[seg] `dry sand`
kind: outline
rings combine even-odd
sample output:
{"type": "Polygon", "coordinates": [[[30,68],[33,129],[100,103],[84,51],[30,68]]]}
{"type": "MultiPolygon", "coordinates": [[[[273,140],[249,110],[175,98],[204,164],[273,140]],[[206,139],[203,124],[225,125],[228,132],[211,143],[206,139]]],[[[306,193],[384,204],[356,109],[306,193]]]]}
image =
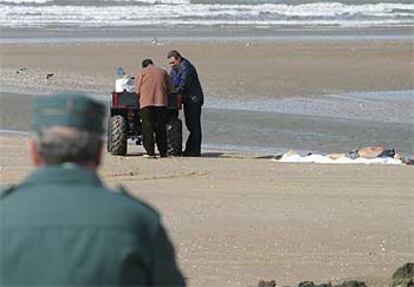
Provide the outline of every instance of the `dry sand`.
{"type": "MultiPolygon", "coordinates": [[[[405,166],[320,165],[308,164],[281,164],[249,154],[210,152],[200,158],[174,158],[150,160],[139,157],[141,150],[137,149],[128,157],[105,156],[104,167],[99,171],[105,182],[112,186],[119,184],[126,186],[133,195],[145,199],[160,210],[176,247],[180,265],[188,278],[189,287],[256,286],[259,279],[276,279],[278,285],[296,284],[304,280],[340,282],[349,278],[364,280],[372,286],[384,286],[396,268],[406,262],[414,260],[414,230],[412,223],[414,218],[413,167],[405,166]]],[[[108,95],[113,88],[116,67],[121,66],[130,73],[139,72],[141,59],[151,56],[157,64],[166,66],[166,52],[175,47],[196,64],[208,99],[223,97],[229,98],[313,96],[345,91],[414,90],[413,52],[412,43],[403,41],[319,42],[280,42],[269,43],[202,43],[168,44],[157,46],[142,44],[82,44],[0,45],[1,64],[0,85],[3,91],[35,93],[47,90],[81,90],[108,95]],[[46,80],[46,73],[54,73],[53,78],[46,80]],[[15,73],[19,68],[28,68],[20,74],[15,73]]],[[[32,169],[26,155],[24,137],[8,136],[2,134],[0,138],[0,172],[2,184],[19,183],[32,169]]]]}
{"type": "Polygon", "coordinates": [[[178,44],[170,42],[160,46],[140,43],[132,44],[101,43],[97,44],[70,44],[0,45],[1,64],[0,85],[5,89],[20,92],[44,91],[49,89],[84,90],[105,94],[109,94],[114,89],[115,69],[121,65],[127,72],[134,74],[140,70],[140,63],[144,58],[151,57],[157,65],[167,66],[166,54],[170,49],[177,48],[196,65],[206,94],[209,99],[216,97],[238,98],[308,96],[347,91],[381,91],[414,89],[414,56],[412,43],[408,41],[351,41],[345,42],[315,41],[281,41],[277,42],[257,42],[245,43],[231,42],[215,43],[211,42],[178,44]],[[19,74],[15,74],[20,67],[29,69],[19,74]],[[46,80],[46,73],[54,73],[53,78],[46,80]]]}
{"type": "MultiPolygon", "coordinates": [[[[256,286],[259,279],[276,279],[278,285],[297,284],[304,280],[341,282],[350,278],[366,281],[371,286],[386,286],[394,270],[405,262],[414,261],[414,229],[412,224],[414,217],[413,166],[384,166],[289,164],[277,163],[250,155],[214,152],[206,153],[202,158],[172,158],[152,160],[140,157],[142,149],[134,147],[128,157],[117,157],[106,155],[100,173],[106,183],[111,186],[121,184],[129,189],[132,195],[146,200],[160,211],[176,247],[179,261],[191,287],[244,286],[256,286]]],[[[25,149],[26,138],[2,135],[0,139],[1,162],[1,182],[10,184],[19,182],[32,170],[25,149]]]]}

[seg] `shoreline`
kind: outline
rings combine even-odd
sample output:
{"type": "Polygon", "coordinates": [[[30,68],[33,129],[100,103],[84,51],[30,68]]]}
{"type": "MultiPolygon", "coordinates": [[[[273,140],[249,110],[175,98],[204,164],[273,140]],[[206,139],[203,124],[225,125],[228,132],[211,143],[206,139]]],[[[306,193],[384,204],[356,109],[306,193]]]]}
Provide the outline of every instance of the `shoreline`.
{"type": "Polygon", "coordinates": [[[160,27],[156,28],[142,27],[127,27],[92,28],[88,27],[81,28],[14,28],[4,27],[0,40],[0,44],[51,44],[108,43],[139,44],[150,43],[155,37],[165,43],[194,43],[241,42],[271,42],[326,41],[330,42],[335,41],[407,41],[414,41],[413,26],[383,27],[303,27],[299,26],[285,27],[257,27],[251,26],[199,27],[195,26],[183,27],[160,27]]]}

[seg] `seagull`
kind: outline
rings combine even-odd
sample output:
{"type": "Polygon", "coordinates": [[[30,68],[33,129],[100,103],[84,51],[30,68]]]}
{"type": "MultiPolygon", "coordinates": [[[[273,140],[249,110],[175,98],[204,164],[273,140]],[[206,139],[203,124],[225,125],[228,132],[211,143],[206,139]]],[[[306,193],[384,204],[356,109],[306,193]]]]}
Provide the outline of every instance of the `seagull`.
{"type": "Polygon", "coordinates": [[[21,68],[15,72],[17,73],[15,74],[19,74],[27,70],[27,68],[21,68]]]}
{"type": "Polygon", "coordinates": [[[157,46],[161,46],[164,44],[159,41],[161,40],[159,40],[155,37],[154,37],[151,42],[152,44],[157,46]]]}
{"type": "Polygon", "coordinates": [[[47,80],[53,77],[55,75],[52,73],[48,73],[46,76],[46,78],[47,80]]]}

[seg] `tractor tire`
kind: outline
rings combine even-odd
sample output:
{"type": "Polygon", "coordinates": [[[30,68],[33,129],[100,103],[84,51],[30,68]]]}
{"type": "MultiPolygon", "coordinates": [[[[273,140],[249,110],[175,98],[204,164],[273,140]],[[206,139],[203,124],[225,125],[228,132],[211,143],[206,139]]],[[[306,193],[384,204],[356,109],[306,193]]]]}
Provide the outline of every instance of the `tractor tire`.
{"type": "Polygon", "coordinates": [[[167,125],[167,135],[168,149],[167,151],[168,155],[175,156],[181,156],[182,154],[182,121],[178,118],[171,118],[167,125]]]}
{"type": "Polygon", "coordinates": [[[107,151],[109,154],[111,151],[111,120],[109,117],[106,131],[107,135],[106,145],[107,151]]]}
{"type": "Polygon", "coordinates": [[[124,117],[117,115],[110,118],[108,133],[108,141],[107,145],[109,152],[113,155],[124,156],[127,152],[127,123],[124,117]]]}

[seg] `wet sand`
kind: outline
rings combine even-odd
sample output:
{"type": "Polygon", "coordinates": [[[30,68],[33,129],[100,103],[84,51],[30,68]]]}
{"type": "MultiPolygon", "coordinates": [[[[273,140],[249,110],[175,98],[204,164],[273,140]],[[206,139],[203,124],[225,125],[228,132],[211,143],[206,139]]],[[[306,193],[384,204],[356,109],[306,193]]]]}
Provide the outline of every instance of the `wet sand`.
{"type": "MultiPolygon", "coordinates": [[[[343,153],[366,146],[379,145],[390,148],[395,148],[397,152],[408,158],[414,158],[414,115],[399,112],[403,109],[409,110],[414,109],[414,100],[398,100],[396,95],[392,93],[393,101],[382,101],[378,98],[370,99],[362,99],[348,98],[345,103],[339,101],[342,116],[348,116],[348,118],[341,117],[337,111],[338,117],[326,114],[327,110],[334,113],[336,106],[334,102],[327,106],[328,98],[320,99],[297,99],[290,98],[284,101],[278,100],[278,108],[286,106],[285,112],[266,112],[258,110],[249,111],[233,109],[204,108],[202,117],[203,137],[203,151],[214,149],[225,150],[252,151],[266,155],[275,155],[284,153],[292,149],[305,155],[310,152],[315,153],[343,153]],[[313,101],[317,101],[311,114],[305,115],[298,114],[301,101],[309,105],[313,101]],[[353,113],[368,118],[352,118],[353,113]],[[376,109],[370,109],[368,105],[373,105],[376,109]],[[324,106],[326,109],[317,109],[324,106]],[[291,102],[288,106],[286,101],[291,102]],[[360,104],[364,105],[361,109],[360,104]]],[[[29,131],[31,126],[31,106],[33,95],[0,93],[0,131],[5,130],[29,131]],[[19,113],[15,114],[18,107],[19,113]]],[[[184,127],[184,139],[188,136],[184,127]]],[[[183,119],[183,112],[179,114],[183,119]]],[[[264,101],[261,106],[266,106],[264,101]]]]}
{"type": "Polygon", "coordinates": [[[108,95],[114,89],[115,69],[120,66],[133,75],[140,70],[140,63],[146,57],[152,58],[157,65],[167,66],[166,54],[171,49],[178,49],[196,65],[208,100],[212,101],[216,98],[235,99],[276,98],[321,95],[353,91],[370,91],[413,90],[413,50],[411,41],[350,41],[346,42],[324,41],[286,41],[262,42],[258,40],[239,42],[208,42],[179,44],[175,42],[156,45],[141,43],[126,43],[38,44],[4,44],[0,46],[1,64],[0,85],[3,91],[10,91],[32,93],[44,93],[49,90],[84,90],[104,95],[108,95]],[[48,73],[54,73],[53,78],[45,79],[48,73]],[[22,68],[28,69],[20,73],[15,72],[22,68]]]}
{"type": "Polygon", "coordinates": [[[403,40],[314,41],[286,40],[265,41],[256,39],[249,41],[212,41],[179,43],[161,41],[160,45],[141,43],[116,43],[107,41],[103,43],[31,44],[4,44],[0,46],[1,63],[0,82],[1,92],[0,129],[27,130],[30,126],[30,110],[27,99],[23,100],[22,94],[48,94],[52,91],[65,90],[78,90],[90,92],[105,101],[114,87],[115,69],[122,65],[126,71],[134,74],[140,70],[140,63],[143,58],[150,57],[158,64],[167,66],[166,52],[176,47],[196,65],[206,94],[204,121],[206,131],[204,143],[232,146],[243,149],[252,147],[257,148],[274,149],[274,153],[284,152],[290,148],[314,152],[345,152],[368,145],[378,144],[397,149],[408,156],[414,155],[414,142],[410,135],[414,129],[412,111],[414,101],[408,97],[404,100],[379,100],[375,97],[368,99],[363,96],[349,96],[353,92],[414,91],[413,69],[414,59],[411,42],[403,40]],[[212,110],[206,108],[233,108],[248,112],[212,110]],[[50,79],[45,79],[48,73],[54,74],[50,79]],[[281,112],[272,114],[263,111],[281,112]]]}
{"type": "MultiPolygon", "coordinates": [[[[109,186],[121,184],[130,189],[132,195],[146,200],[160,211],[177,249],[178,259],[191,287],[240,286],[257,286],[258,280],[276,279],[278,286],[298,284],[302,280],[337,283],[351,278],[365,281],[370,286],[386,286],[394,270],[406,262],[413,261],[414,231],[412,224],[414,217],[413,166],[385,166],[290,164],[277,163],[249,154],[214,152],[207,153],[201,158],[172,158],[152,160],[139,157],[142,152],[141,148],[134,148],[128,157],[114,157],[106,154],[100,174],[109,186]]],[[[3,184],[19,183],[32,169],[26,155],[25,137],[1,135],[0,140],[0,158],[1,180],[3,184]]]]}

